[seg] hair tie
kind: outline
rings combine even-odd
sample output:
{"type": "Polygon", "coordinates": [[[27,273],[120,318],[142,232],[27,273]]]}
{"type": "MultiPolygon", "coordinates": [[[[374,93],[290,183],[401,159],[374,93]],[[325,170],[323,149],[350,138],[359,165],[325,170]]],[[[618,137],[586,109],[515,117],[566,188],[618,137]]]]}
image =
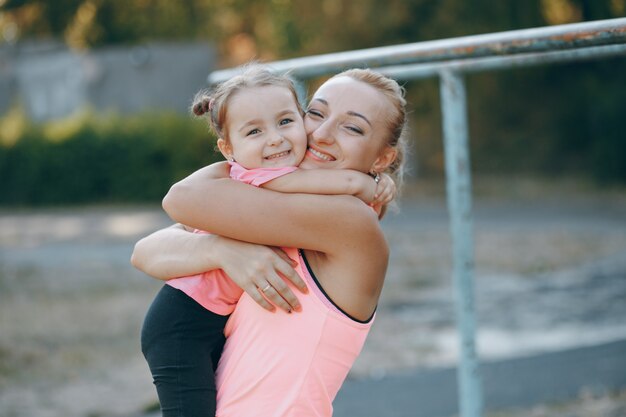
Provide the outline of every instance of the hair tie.
{"type": "Polygon", "coordinates": [[[209,101],[208,106],[208,111],[211,112],[212,112],[212,111],[214,107],[215,102],[215,98],[211,98],[209,101]]]}

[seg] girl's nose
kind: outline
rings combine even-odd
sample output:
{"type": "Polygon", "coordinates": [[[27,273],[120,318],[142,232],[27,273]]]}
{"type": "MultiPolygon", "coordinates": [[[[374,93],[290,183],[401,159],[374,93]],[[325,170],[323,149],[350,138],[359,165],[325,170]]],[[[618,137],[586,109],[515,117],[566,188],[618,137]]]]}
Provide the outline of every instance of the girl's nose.
{"type": "Polygon", "coordinates": [[[281,144],[284,140],[283,136],[280,132],[276,131],[271,133],[270,138],[268,141],[268,144],[273,146],[281,144]]]}

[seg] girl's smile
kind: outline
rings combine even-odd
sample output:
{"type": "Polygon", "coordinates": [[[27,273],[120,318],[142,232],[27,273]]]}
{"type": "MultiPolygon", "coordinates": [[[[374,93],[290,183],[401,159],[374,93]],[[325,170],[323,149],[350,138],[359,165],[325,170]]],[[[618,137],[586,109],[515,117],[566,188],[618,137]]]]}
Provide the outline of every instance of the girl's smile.
{"type": "Polygon", "coordinates": [[[234,94],[229,100],[228,107],[238,110],[227,113],[225,127],[225,138],[218,139],[218,147],[227,159],[233,159],[242,166],[249,169],[268,167],[275,167],[298,166],[304,157],[307,145],[303,119],[298,106],[291,91],[286,87],[270,85],[259,87],[244,88],[234,94]]]}

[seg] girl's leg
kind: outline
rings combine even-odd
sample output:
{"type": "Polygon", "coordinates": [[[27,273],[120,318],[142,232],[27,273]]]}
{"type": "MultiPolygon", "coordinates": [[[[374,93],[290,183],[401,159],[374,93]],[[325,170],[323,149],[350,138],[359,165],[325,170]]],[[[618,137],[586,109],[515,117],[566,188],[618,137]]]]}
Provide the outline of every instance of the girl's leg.
{"type": "Polygon", "coordinates": [[[147,313],[143,326],[141,338],[142,350],[151,370],[164,417],[215,417],[216,393],[214,371],[224,343],[223,329],[228,317],[218,315],[205,309],[181,291],[165,284],[156,297],[147,313]]]}

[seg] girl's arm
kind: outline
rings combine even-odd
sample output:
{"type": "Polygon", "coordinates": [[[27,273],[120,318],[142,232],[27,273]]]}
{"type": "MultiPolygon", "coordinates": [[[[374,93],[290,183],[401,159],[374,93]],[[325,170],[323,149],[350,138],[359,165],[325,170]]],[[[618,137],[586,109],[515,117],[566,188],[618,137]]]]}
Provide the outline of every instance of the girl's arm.
{"type": "Polygon", "coordinates": [[[376,192],[377,184],[373,178],[368,175],[358,171],[345,169],[346,170],[306,170],[300,169],[272,180],[262,185],[262,187],[275,191],[286,193],[295,193],[318,194],[335,195],[342,194],[355,196],[368,204],[373,202],[376,196],[376,192]]]}
{"type": "Polygon", "coordinates": [[[262,296],[260,289],[270,283],[275,290],[264,295],[275,305],[287,311],[299,309],[299,302],[287,285],[281,275],[293,282],[303,292],[307,292],[307,286],[294,270],[290,260],[281,250],[226,238],[211,234],[202,234],[192,233],[180,223],[153,233],[137,242],[131,257],[131,262],[134,267],[155,278],[162,280],[197,274],[214,269],[223,269],[232,280],[252,297],[255,301],[271,312],[275,308],[262,296]]]}
{"type": "MultiPolygon", "coordinates": [[[[392,178],[385,174],[381,175],[379,184],[368,175],[355,170],[343,169],[311,170],[304,170],[300,169],[264,183],[261,187],[285,193],[323,194],[330,195],[353,195],[368,204],[375,204],[381,206],[386,205],[394,199],[396,194],[396,187],[392,178]]],[[[230,168],[227,162],[216,162],[197,171],[190,176],[199,181],[223,178],[229,178],[229,172],[230,168]]]]}
{"type": "Polygon", "coordinates": [[[183,224],[177,224],[157,231],[143,238],[136,243],[131,258],[131,264],[141,271],[157,279],[166,280],[177,277],[197,274],[208,270],[217,269],[221,267],[216,255],[212,249],[215,245],[218,236],[209,234],[192,234],[183,224]]]}
{"type": "Polygon", "coordinates": [[[373,210],[354,197],[307,194],[285,194],[257,188],[228,179],[211,180],[208,174],[212,166],[200,170],[174,185],[163,200],[163,208],[174,220],[197,228],[239,240],[276,246],[298,247],[333,254],[363,241],[380,242],[384,241],[373,210]]]}

